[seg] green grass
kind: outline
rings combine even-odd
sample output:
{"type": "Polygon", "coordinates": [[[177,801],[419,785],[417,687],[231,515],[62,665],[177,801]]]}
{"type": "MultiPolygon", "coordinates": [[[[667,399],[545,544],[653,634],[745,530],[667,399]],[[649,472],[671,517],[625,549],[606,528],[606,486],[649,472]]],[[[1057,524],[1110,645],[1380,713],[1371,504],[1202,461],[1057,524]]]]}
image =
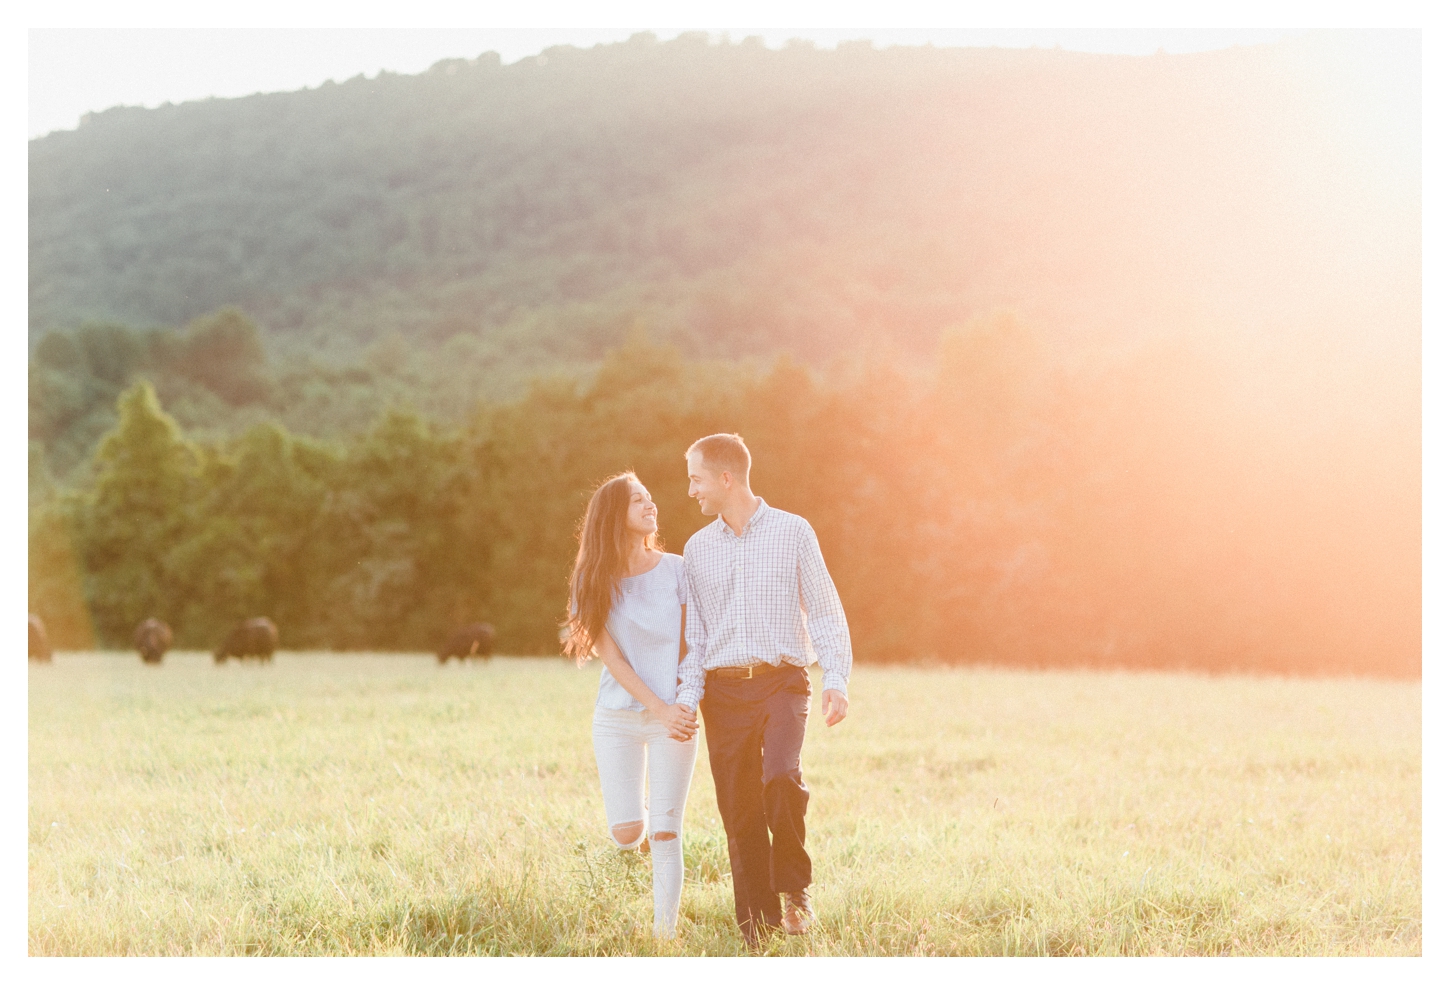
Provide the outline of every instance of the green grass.
{"type": "MultiPolygon", "coordinates": [[[[65,654],[29,670],[29,948],[31,954],[737,954],[727,856],[703,746],[685,821],[686,880],[679,941],[652,941],[649,859],[609,847],[588,733],[597,673],[558,661],[504,658],[464,667],[417,656],[281,654],[271,666],[212,665],[209,655],[173,654],[158,668],[129,655],[65,654]]],[[[776,940],[773,953],[845,955],[1419,954],[1421,950],[1420,685],[1401,682],[861,667],[853,673],[850,718],[828,732],[814,707],[804,757],[819,926],[809,937],[776,940]]]]}

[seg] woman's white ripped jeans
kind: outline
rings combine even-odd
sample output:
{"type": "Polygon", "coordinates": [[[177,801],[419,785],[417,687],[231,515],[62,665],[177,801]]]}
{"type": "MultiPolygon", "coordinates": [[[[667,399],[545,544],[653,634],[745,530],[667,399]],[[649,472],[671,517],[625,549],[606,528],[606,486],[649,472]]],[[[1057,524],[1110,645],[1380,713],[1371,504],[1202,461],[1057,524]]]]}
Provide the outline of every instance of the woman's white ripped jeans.
{"type": "Polygon", "coordinates": [[[698,739],[681,742],[671,739],[665,727],[648,712],[595,708],[592,733],[607,822],[615,844],[622,849],[637,848],[645,837],[647,817],[653,872],[655,936],[674,937],[683,883],[682,831],[685,804],[693,773],[698,739]]]}

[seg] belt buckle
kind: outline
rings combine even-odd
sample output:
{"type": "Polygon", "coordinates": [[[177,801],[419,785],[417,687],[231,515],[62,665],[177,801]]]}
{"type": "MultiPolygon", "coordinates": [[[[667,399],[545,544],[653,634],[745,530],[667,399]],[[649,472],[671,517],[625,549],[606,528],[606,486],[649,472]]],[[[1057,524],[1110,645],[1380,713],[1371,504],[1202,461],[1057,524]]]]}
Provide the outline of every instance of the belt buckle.
{"type": "Polygon", "coordinates": [[[754,675],[754,671],[757,665],[752,664],[743,669],[745,674],[741,675],[742,679],[752,679],[754,675]]]}

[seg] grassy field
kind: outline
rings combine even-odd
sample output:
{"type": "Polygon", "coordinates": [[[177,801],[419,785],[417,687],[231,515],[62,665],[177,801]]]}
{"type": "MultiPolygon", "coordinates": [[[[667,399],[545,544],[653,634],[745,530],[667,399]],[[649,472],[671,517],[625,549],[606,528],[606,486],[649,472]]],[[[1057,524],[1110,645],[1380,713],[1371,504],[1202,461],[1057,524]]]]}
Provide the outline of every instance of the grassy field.
{"type": "MultiPolygon", "coordinates": [[[[170,654],[159,668],[128,655],[65,654],[29,670],[29,944],[30,954],[737,954],[727,857],[703,745],[685,823],[686,882],[678,941],[652,941],[648,858],[609,847],[588,732],[597,672],[550,660],[500,658],[466,667],[417,656],[280,654],[272,666],[213,666],[208,654],[170,654]]],[[[850,718],[827,732],[813,708],[803,770],[813,794],[808,820],[819,925],[809,937],[778,939],[771,953],[840,955],[1415,954],[1421,953],[1421,687],[1414,683],[860,667],[853,674],[850,718]]]]}

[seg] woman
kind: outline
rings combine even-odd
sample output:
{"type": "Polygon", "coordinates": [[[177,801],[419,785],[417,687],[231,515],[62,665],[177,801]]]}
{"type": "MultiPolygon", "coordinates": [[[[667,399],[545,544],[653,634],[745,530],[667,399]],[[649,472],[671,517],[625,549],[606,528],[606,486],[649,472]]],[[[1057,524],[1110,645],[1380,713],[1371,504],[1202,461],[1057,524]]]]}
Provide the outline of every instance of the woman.
{"type": "Polygon", "coordinates": [[[674,937],[683,880],[682,822],[697,749],[695,711],[674,703],[678,664],[683,654],[682,635],[686,590],[683,557],[663,552],[659,539],[656,508],[646,488],[632,472],[607,478],[593,493],[580,526],[578,552],[571,580],[570,617],[566,625],[565,652],[582,664],[596,654],[603,664],[593,723],[593,741],[608,825],[615,844],[622,849],[642,848],[653,855],[654,935],[674,937]],[[648,810],[649,842],[644,844],[646,813],[645,776],[649,786],[648,810]]]}

